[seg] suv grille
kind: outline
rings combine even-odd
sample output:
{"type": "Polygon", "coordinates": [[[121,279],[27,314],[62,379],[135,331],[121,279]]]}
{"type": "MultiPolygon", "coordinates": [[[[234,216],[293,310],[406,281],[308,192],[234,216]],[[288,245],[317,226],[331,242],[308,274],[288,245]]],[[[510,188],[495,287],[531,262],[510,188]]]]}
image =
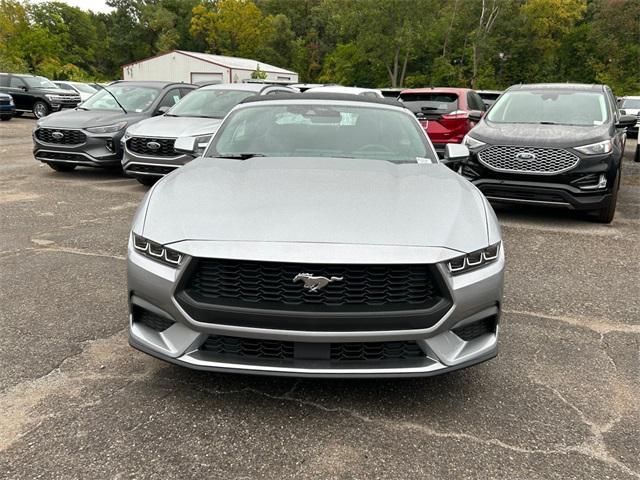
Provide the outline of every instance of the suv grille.
{"type": "Polygon", "coordinates": [[[43,142],[53,144],[77,145],[86,142],[86,136],[82,131],[76,130],[71,130],[43,128],[40,128],[35,131],[35,135],[37,139],[43,142]]]}
{"type": "Polygon", "coordinates": [[[561,173],[575,167],[579,161],[579,157],[564,149],[515,146],[491,146],[479,152],[478,157],[480,163],[493,170],[501,172],[506,172],[549,175],[561,173]]]}
{"type": "Polygon", "coordinates": [[[252,339],[235,337],[211,335],[199,349],[221,357],[234,357],[249,360],[257,359],[264,360],[288,360],[301,359],[315,361],[325,360],[338,362],[361,361],[393,361],[425,358],[425,354],[415,341],[373,342],[314,344],[287,341],[252,339]]]}
{"type": "Polygon", "coordinates": [[[173,157],[177,155],[174,149],[174,145],[175,139],[152,138],[136,137],[132,137],[127,142],[127,148],[134,153],[156,157],[173,157]],[[155,144],[160,145],[156,148],[152,148],[155,144]]]}
{"type": "Polygon", "coordinates": [[[249,306],[253,308],[282,308],[294,310],[304,306],[306,310],[361,311],[377,311],[383,308],[398,310],[430,308],[443,297],[436,280],[436,274],[430,265],[421,264],[405,265],[325,265],[210,259],[198,259],[185,287],[186,293],[197,301],[220,305],[249,306]],[[302,280],[293,282],[295,276],[305,272],[328,278],[337,277],[343,279],[328,284],[320,290],[312,292],[305,288],[302,280]]]}

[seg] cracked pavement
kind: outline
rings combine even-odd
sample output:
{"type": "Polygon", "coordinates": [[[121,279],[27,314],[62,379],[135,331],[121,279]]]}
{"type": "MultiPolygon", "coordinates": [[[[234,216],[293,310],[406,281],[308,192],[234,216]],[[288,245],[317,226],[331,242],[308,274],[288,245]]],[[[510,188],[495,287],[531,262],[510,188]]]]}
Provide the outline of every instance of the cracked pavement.
{"type": "Polygon", "coordinates": [[[35,120],[24,117],[0,124],[0,395],[0,478],[13,479],[252,478],[341,479],[408,478],[441,479],[639,479],[640,471],[640,165],[631,161],[636,142],[629,139],[616,221],[609,225],[593,224],[569,212],[517,207],[498,208],[508,258],[499,356],[490,362],[439,377],[396,380],[320,380],[259,377],[197,372],[166,364],[128,347],[125,272],[126,241],[131,217],[147,188],[118,174],[88,169],[59,174],[32,159],[30,134],[35,120]]]}

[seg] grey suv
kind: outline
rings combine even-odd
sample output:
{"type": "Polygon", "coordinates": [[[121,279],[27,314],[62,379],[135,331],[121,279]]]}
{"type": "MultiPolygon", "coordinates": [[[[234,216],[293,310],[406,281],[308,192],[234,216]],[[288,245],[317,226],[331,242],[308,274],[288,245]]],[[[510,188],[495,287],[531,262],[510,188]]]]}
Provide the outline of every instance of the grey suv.
{"type": "Polygon", "coordinates": [[[181,98],[196,87],[188,84],[146,81],[142,82],[126,81],[117,81],[103,88],[80,106],[72,110],[68,110],[51,115],[38,121],[37,126],[33,133],[34,155],[36,159],[47,164],[56,171],[70,171],[79,166],[104,167],[120,168],[122,156],[120,140],[128,126],[146,118],[163,114],[181,98]]]}
{"type": "Polygon", "coordinates": [[[192,160],[193,156],[175,151],[173,147],[176,138],[180,136],[194,137],[200,146],[199,152],[203,151],[206,145],[228,112],[236,105],[246,98],[255,95],[265,95],[283,93],[294,93],[293,89],[285,86],[250,83],[241,84],[224,84],[205,86],[194,92],[163,115],[145,120],[128,128],[122,140],[124,154],[122,165],[125,173],[136,178],[141,184],[150,185],[166,174],[192,160]]]}

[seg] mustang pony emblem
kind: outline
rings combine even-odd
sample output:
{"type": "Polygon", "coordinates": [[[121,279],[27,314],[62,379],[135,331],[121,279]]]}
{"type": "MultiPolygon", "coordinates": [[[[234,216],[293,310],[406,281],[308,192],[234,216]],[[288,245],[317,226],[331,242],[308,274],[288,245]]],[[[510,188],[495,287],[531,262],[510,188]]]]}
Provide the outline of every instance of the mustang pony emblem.
{"type": "Polygon", "coordinates": [[[321,276],[314,276],[309,273],[299,273],[293,278],[293,282],[304,281],[304,288],[311,292],[315,292],[325,287],[330,283],[337,281],[342,281],[344,277],[337,277],[333,276],[329,278],[321,276]]]}

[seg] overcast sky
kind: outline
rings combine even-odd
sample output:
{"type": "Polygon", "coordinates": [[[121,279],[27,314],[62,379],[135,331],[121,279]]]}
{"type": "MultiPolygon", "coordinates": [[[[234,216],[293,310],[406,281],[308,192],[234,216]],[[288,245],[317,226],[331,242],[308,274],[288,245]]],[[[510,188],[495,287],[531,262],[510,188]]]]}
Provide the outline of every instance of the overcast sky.
{"type": "MultiPolygon", "coordinates": [[[[71,5],[76,6],[82,9],[88,10],[92,10],[96,12],[107,12],[111,10],[110,8],[106,6],[106,0],[58,0],[71,5]]],[[[32,0],[36,3],[39,3],[46,0],[32,0]]]]}

